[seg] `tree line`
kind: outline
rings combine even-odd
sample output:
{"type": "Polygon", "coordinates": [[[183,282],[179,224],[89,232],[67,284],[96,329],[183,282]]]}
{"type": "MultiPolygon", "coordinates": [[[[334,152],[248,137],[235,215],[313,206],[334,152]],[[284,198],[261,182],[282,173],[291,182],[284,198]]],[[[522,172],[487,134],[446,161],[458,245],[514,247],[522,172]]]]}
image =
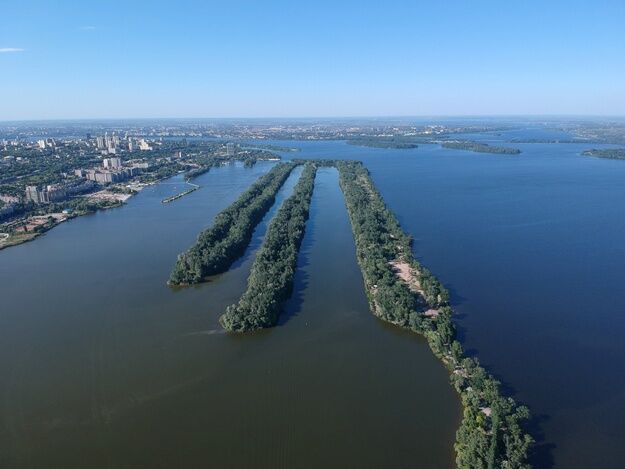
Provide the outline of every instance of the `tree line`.
{"type": "Polygon", "coordinates": [[[441,143],[442,147],[450,149],[464,150],[481,153],[501,154],[512,155],[520,154],[521,152],[519,149],[506,147],[495,146],[491,146],[487,144],[471,141],[448,141],[441,143]]]}
{"type": "Polygon", "coordinates": [[[270,224],[264,242],[257,255],[251,270],[246,290],[241,297],[238,303],[228,307],[220,319],[220,323],[227,331],[242,332],[270,327],[276,324],[284,302],[291,295],[299,250],[307,222],[317,168],[314,163],[306,164],[292,195],[285,201],[270,224]]]}
{"type": "Polygon", "coordinates": [[[385,149],[413,149],[418,148],[418,143],[414,138],[410,138],[398,136],[388,137],[378,137],[370,136],[368,137],[354,138],[347,141],[348,144],[352,145],[385,149]]]}
{"type": "Polygon", "coordinates": [[[625,148],[616,148],[612,149],[593,149],[582,152],[582,156],[591,156],[610,159],[618,159],[622,160],[625,159],[625,148]]]}
{"type": "Polygon", "coordinates": [[[275,166],[266,174],[262,176],[231,205],[216,216],[212,226],[200,234],[195,244],[186,252],[179,255],[170,276],[169,283],[173,285],[184,285],[202,282],[208,276],[226,271],[235,260],[243,254],[253,235],[253,231],[274,203],[276,194],[296,165],[292,163],[280,163],[275,166]]]}
{"type": "Polygon", "coordinates": [[[365,167],[357,162],[338,162],[340,184],[344,194],[357,250],[357,259],[361,269],[371,309],[380,318],[424,335],[433,351],[450,371],[452,383],[461,397],[465,413],[456,436],[455,450],[457,466],[466,469],[528,468],[527,456],[533,440],[522,428],[522,422],[530,417],[528,410],[500,392],[499,384],[479,363],[477,359],[466,357],[461,344],[456,338],[456,329],[451,318],[452,314],[448,293],[432,273],[423,268],[412,255],[410,237],[406,235],[376,189],[365,167]],[[418,293],[397,276],[392,263],[399,261],[409,265],[418,283],[418,293]],[[425,314],[428,309],[435,314],[425,314]]]}

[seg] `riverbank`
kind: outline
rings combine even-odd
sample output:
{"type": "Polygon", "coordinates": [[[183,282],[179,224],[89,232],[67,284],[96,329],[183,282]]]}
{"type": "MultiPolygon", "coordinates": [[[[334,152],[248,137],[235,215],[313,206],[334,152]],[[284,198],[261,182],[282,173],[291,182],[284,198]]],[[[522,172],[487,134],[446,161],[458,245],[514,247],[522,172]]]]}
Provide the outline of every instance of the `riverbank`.
{"type": "Polygon", "coordinates": [[[2,238],[0,240],[0,250],[19,245],[25,243],[34,239],[44,233],[21,234],[17,234],[1,233],[2,238]]]}
{"type": "Polygon", "coordinates": [[[124,194],[105,194],[98,194],[91,199],[91,203],[86,205],[83,209],[72,211],[69,210],[61,212],[42,215],[31,216],[2,225],[9,228],[11,232],[3,233],[7,236],[0,240],[0,250],[19,245],[36,239],[62,223],[77,217],[95,213],[97,211],[120,207],[127,201],[130,195],[124,194]]]}
{"type": "Polygon", "coordinates": [[[106,189],[77,197],[68,204],[72,207],[59,212],[53,212],[40,215],[33,215],[20,218],[3,224],[1,228],[6,236],[0,240],[0,250],[19,245],[34,240],[64,222],[82,216],[92,214],[100,210],[105,210],[122,206],[134,195],[150,184],[134,184],[130,192],[119,192],[115,190],[106,189]]]}

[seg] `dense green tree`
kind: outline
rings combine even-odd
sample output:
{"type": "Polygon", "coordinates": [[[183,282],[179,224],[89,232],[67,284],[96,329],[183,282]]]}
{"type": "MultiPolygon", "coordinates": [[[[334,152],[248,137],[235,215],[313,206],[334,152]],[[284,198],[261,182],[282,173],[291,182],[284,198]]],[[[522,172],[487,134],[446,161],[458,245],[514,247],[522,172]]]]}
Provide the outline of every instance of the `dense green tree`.
{"type": "Polygon", "coordinates": [[[262,176],[231,205],[223,211],[216,217],[212,226],[200,234],[196,243],[186,252],[179,256],[169,279],[169,283],[173,285],[180,285],[198,283],[204,280],[207,276],[226,271],[234,261],[243,254],[251,239],[254,230],[275,201],[275,196],[286,180],[294,167],[295,163],[279,163],[266,174],[262,176]]]}
{"type": "Polygon", "coordinates": [[[462,150],[483,153],[514,155],[522,153],[519,149],[506,147],[494,146],[490,146],[490,145],[473,141],[450,141],[441,143],[443,148],[462,150]]]}
{"type": "Polygon", "coordinates": [[[284,302],[291,295],[299,250],[308,217],[316,172],[316,165],[308,163],[305,167],[292,195],[285,201],[270,224],[264,241],[257,255],[248,280],[247,288],[237,304],[229,306],[220,319],[222,326],[229,331],[242,332],[269,327],[276,324],[284,302]]]}

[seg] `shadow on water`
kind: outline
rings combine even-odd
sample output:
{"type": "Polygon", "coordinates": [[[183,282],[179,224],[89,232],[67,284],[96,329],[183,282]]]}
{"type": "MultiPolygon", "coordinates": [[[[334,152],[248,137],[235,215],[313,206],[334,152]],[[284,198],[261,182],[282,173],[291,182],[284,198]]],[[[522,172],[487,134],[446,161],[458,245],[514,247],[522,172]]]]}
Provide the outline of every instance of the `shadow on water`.
{"type": "Polygon", "coordinates": [[[535,443],[530,454],[529,461],[532,466],[536,468],[549,468],[554,467],[554,459],[553,452],[557,446],[556,444],[547,441],[543,428],[543,427],[550,418],[548,415],[537,415],[531,417],[526,427],[526,428],[535,440],[535,443]]]}
{"type": "MultiPolygon", "coordinates": [[[[532,447],[530,453],[529,461],[533,468],[549,468],[554,467],[554,461],[553,452],[556,447],[554,443],[547,441],[543,426],[551,419],[547,414],[536,415],[530,414],[530,418],[523,426],[533,438],[535,442],[532,447]]],[[[500,374],[495,372],[487,365],[481,362],[481,366],[499,383],[503,396],[514,398],[518,404],[529,406],[526,402],[518,400],[518,390],[507,381],[500,374]]],[[[469,357],[474,358],[479,358],[479,354],[477,349],[473,348],[465,350],[465,354],[469,357]]],[[[462,336],[464,335],[465,329],[457,325],[457,335],[462,344],[462,336]]]]}
{"type": "Polygon", "coordinates": [[[309,265],[310,261],[309,257],[310,253],[309,249],[312,245],[314,241],[312,239],[307,242],[304,240],[298,259],[292,292],[291,296],[287,303],[286,307],[281,314],[278,322],[278,326],[283,326],[291,319],[299,315],[302,309],[304,301],[304,295],[309,283],[309,275],[306,271],[306,267],[309,265]],[[303,245],[305,241],[308,246],[303,245]]]}
{"type": "Polygon", "coordinates": [[[278,326],[284,326],[291,318],[295,317],[301,312],[304,301],[304,295],[309,283],[309,275],[306,268],[310,265],[310,259],[312,248],[315,242],[315,234],[317,230],[317,223],[315,214],[318,209],[315,198],[314,192],[309,213],[309,217],[306,223],[304,236],[300,247],[292,292],[290,298],[287,302],[278,322],[278,326]]]}
{"type": "MultiPolygon", "coordinates": [[[[554,467],[554,462],[553,451],[557,446],[551,442],[547,441],[543,427],[550,418],[547,414],[530,415],[530,419],[523,425],[535,441],[530,454],[530,463],[533,467],[540,468],[549,468],[554,467]]],[[[503,395],[513,397],[519,404],[527,405],[529,404],[518,400],[518,390],[502,377],[502,375],[493,371],[490,367],[480,362],[482,366],[489,373],[499,382],[503,395]]],[[[463,324],[463,320],[467,318],[467,314],[456,310],[453,316],[456,329],[456,338],[465,346],[468,329],[463,324]]],[[[445,285],[450,294],[451,304],[455,307],[467,301],[453,286],[445,285]]],[[[475,347],[465,349],[466,356],[479,359],[480,355],[479,350],[475,347]]]]}
{"type": "MultiPolygon", "coordinates": [[[[450,299],[451,304],[455,307],[461,305],[465,303],[467,299],[459,293],[459,290],[455,288],[453,284],[444,283],[445,288],[449,291],[450,299]]],[[[455,317],[462,318],[461,314],[456,313],[455,317]]]]}

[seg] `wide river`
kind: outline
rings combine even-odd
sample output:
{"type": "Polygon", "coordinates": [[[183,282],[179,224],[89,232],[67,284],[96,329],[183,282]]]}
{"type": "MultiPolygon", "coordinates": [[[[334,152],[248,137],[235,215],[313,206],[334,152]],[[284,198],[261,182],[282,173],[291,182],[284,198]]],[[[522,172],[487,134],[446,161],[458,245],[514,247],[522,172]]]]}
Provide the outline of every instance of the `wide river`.
{"type": "MultiPolygon", "coordinates": [[[[272,165],[260,162],[250,170],[237,165],[217,168],[197,179],[203,188],[168,205],[159,201],[183,188],[179,177],[146,189],[122,208],[72,220],[30,243],[0,252],[0,466],[51,467],[408,467],[453,468],[453,441],[462,411],[445,371],[421,339],[376,320],[368,310],[350,228],[335,169],[319,170],[296,276],[295,291],[278,328],[240,337],[222,333],[217,321],[219,314],[243,292],[250,267],[275,207],[257,229],[251,247],[231,271],[199,287],[173,291],[164,284],[177,254],[255,179],[272,165]]],[[[625,162],[579,156],[587,146],[568,144],[518,144],[521,156],[480,155],[425,144],[414,150],[390,150],[355,147],[342,142],[273,142],[303,149],[283,156],[362,159],[389,206],[396,212],[404,228],[415,237],[414,253],[450,288],[464,346],[504,383],[506,392],[532,409],[532,432],[539,442],[533,461],[537,467],[589,467],[622,468],[625,464],[625,340],[625,296],[621,295],[620,275],[625,265],[625,162]]],[[[552,134],[533,130],[470,136],[493,143],[515,137],[553,138],[552,134]]],[[[296,170],[280,193],[276,206],[290,193],[298,175],[296,170]]]]}
{"type": "MultiPolygon", "coordinates": [[[[337,172],[333,169],[319,170],[295,282],[295,291],[277,328],[239,337],[223,333],[217,322],[219,314],[242,294],[253,259],[275,207],[260,225],[245,256],[229,272],[204,285],[175,291],[164,285],[177,253],[189,246],[200,231],[272,163],[259,163],[252,170],[237,166],[218,167],[196,180],[203,188],[170,204],[160,204],[163,198],[184,188],[179,178],[145,190],[124,207],[73,220],[53,230],[36,241],[0,252],[1,317],[0,326],[1,466],[48,467],[256,467],[268,468],[367,467],[453,467],[453,441],[461,410],[446,373],[422,339],[376,320],[369,312],[337,172]]],[[[276,206],[290,193],[301,171],[298,167],[278,195],[276,206]]]]}

